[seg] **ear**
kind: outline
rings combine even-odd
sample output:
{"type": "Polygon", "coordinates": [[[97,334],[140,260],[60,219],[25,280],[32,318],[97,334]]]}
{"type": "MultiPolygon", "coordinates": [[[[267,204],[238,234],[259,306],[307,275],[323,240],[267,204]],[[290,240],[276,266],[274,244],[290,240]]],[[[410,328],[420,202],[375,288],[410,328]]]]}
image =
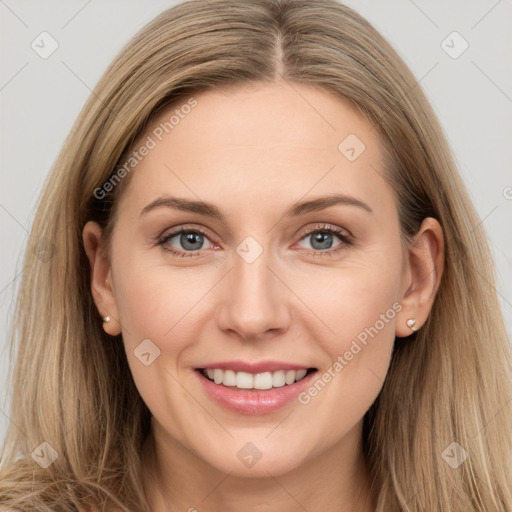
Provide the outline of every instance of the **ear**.
{"type": "Polygon", "coordinates": [[[430,217],[423,220],[420,228],[407,249],[406,260],[407,265],[404,274],[401,303],[402,309],[397,316],[396,337],[405,337],[410,335],[424,324],[429,315],[438,289],[440,284],[444,266],[444,238],[442,229],[438,221],[430,217]],[[416,321],[412,327],[407,324],[411,320],[416,321]]]}
{"type": "Polygon", "coordinates": [[[111,275],[110,263],[107,255],[102,237],[102,230],[96,222],[89,221],[85,226],[82,233],[82,237],[86,254],[90,264],[91,290],[92,296],[101,317],[97,320],[103,323],[103,327],[106,332],[113,336],[117,335],[121,332],[116,298],[111,275]],[[110,322],[102,322],[104,317],[110,317],[110,322]]]}

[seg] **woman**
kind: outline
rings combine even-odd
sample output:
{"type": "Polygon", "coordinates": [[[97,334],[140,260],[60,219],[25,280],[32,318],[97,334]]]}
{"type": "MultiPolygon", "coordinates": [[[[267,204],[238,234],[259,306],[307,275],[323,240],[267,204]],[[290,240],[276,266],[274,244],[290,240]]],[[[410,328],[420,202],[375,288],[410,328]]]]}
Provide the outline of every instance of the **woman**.
{"type": "Polygon", "coordinates": [[[0,479],[1,504],[22,510],[199,510],[507,511],[512,507],[510,460],[510,353],[493,285],[492,267],[486,241],[434,115],[409,70],[384,40],[359,14],[333,1],[191,1],[163,12],[125,47],[104,75],[76,123],[55,166],[38,209],[29,244],[43,241],[55,249],[51,258],[38,258],[27,252],[17,315],[18,356],[14,375],[12,423],[3,451],[0,479]]]}

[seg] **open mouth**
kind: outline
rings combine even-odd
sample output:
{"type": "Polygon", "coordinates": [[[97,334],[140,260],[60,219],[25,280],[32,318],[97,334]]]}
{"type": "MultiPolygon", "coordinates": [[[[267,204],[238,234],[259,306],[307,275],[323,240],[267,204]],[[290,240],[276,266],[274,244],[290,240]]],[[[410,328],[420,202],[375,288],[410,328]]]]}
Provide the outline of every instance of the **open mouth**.
{"type": "Polygon", "coordinates": [[[254,374],[246,372],[236,372],[231,370],[204,368],[198,368],[197,370],[203,377],[220,386],[247,391],[252,390],[256,391],[276,389],[292,385],[304,379],[308,375],[317,371],[317,369],[313,368],[297,370],[280,370],[272,372],[266,372],[254,374]]]}

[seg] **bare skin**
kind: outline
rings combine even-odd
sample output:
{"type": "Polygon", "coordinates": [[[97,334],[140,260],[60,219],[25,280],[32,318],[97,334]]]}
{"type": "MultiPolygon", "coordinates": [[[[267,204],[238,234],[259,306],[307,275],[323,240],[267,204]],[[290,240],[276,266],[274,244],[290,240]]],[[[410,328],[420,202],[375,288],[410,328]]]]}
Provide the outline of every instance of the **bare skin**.
{"type": "MultiPolygon", "coordinates": [[[[426,219],[410,245],[403,245],[393,191],[383,178],[382,141],[357,109],[324,91],[309,86],[281,83],[196,95],[197,106],[138,164],[122,197],[108,259],[105,254],[100,226],[90,221],[85,227],[82,238],[91,264],[92,291],[99,313],[113,320],[103,326],[110,335],[122,333],[127,356],[137,388],[152,413],[152,431],[142,453],[144,484],[152,511],[228,512],[373,511],[369,490],[371,480],[362,452],[362,419],[382,388],[395,340],[412,334],[406,320],[414,318],[419,329],[430,313],[443,269],[443,234],[436,220],[426,219]],[[249,361],[276,360],[315,367],[320,377],[341,357],[345,363],[321,391],[304,404],[297,400],[270,414],[246,415],[223,408],[205,393],[196,369],[208,362],[238,359],[249,361]],[[161,205],[141,213],[148,204],[165,196],[212,203],[221,211],[223,219],[161,205]],[[324,208],[287,216],[290,205],[336,194],[353,198],[324,208]],[[366,145],[364,151],[352,161],[337,147],[351,133],[366,145]],[[159,349],[161,355],[146,367],[133,352],[147,338],[159,349]],[[249,264],[235,249],[250,235],[263,251],[249,264]],[[249,442],[262,454],[257,463],[248,468],[236,454],[249,442]],[[355,355],[352,342],[373,325],[377,331],[355,355]],[[197,234],[195,249],[183,245],[179,227],[197,234]]],[[[171,114],[168,110],[155,119],[142,139],[171,114]]]]}

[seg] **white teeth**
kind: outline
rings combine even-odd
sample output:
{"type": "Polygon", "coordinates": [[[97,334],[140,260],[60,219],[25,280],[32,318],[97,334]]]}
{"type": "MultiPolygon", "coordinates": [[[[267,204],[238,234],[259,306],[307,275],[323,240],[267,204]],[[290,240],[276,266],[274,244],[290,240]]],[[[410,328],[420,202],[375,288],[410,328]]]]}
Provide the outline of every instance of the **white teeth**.
{"type": "Polygon", "coordinates": [[[302,379],[306,375],[307,371],[307,370],[304,369],[296,371],[296,375],[295,380],[298,381],[302,379]]]}
{"type": "MultiPolygon", "coordinates": [[[[253,388],[253,384],[254,378],[252,374],[244,372],[237,372],[236,375],[236,387],[242,389],[251,389],[253,388]]],[[[222,383],[225,385],[227,384],[222,383]]],[[[223,370],[218,370],[221,371],[223,370]]]]}
{"type": "Polygon", "coordinates": [[[223,376],[222,383],[227,386],[236,386],[236,381],[237,381],[235,372],[231,370],[225,370],[223,376]]]}
{"type": "Polygon", "coordinates": [[[272,381],[273,383],[272,375],[270,372],[268,372],[257,374],[254,377],[254,386],[253,384],[254,389],[264,390],[273,388],[272,387],[272,381]]]}
{"type": "Polygon", "coordinates": [[[285,380],[286,384],[290,385],[291,384],[296,381],[295,380],[296,373],[294,370],[290,370],[286,372],[285,376],[285,380]]]}
{"type": "Polygon", "coordinates": [[[281,387],[285,385],[285,372],[281,370],[277,371],[272,374],[272,386],[275,387],[281,387]]]}
{"type": "Polygon", "coordinates": [[[215,369],[214,372],[214,382],[217,384],[222,384],[223,380],[223,370],[219,369],[215,369]]]}
{"type": "Polygon", "coordinates": [[[301,380],[305,377],[307,370],[303,369],[299,370],[281,370],[273,372],[266,372],[257,374],[253,374],[245,372],[235,372],[231,370],[213,369],[202,370],[202,373],[217,384],[221,384],[225,386],[234,387],[241,389],[248,389],[267,390],[273,388],[283,387],[285,385],[290,385],[301,380]]]}

